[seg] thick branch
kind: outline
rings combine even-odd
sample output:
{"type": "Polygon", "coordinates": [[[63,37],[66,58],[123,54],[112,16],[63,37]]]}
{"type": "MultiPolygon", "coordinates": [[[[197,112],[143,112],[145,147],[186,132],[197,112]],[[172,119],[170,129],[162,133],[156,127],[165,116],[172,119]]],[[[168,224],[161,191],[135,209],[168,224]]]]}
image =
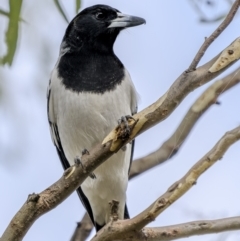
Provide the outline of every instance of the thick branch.
{"type": "Polygon", "coordinates": [[[185,176],[171,186],[167,191],[167,192],[160,197],[151,205],[146,209],[135,217],[131,219],[127,220],[121,220],[108,224],[101,230],[97,234],[91,241],[105,241],[118,239],[124,239],[128,237],[136,230],[140,230],[146,226],[146,225],[155,220],[157,216],[189,190],[196,183],[198,178],[202,174],[220,159],[222,158],[224,154],[230,146],[240,139],[240,126],[226,133],[208,153],[203,157],[189,170],[185,176]]]}
{"type": "Polygon", "coordinates": [[[209,168],[217,161],[222,158],[224,154],[231,145],[240,139],[240,127],[238,127],[226,133],[208,153],[202,158],[190,169],[186,175],[170,187],[167,192],[163,195],[146,210],[131,220],[131,221],[139,224],[137,226],[142,228],[154,219],[169,206],[179,198],[191,188],[196,183],[199,176],[209,168]]]}
{"type": "Polygon", "coordinates": [[[236,0],[232,6],[232,7],[224,20],[220,25],[210,36],[211,37],[206,38],[205,41],[199,50],[191,64],[188,69],[187,72],[190,72],[195,70],[197,66],[204,54],[207,49],[211,44],[224,30],[231,22],[237,11],[240,5],[240,0],[236,0]]]}
{"type": "Polygon", "coordinates": [[[161,147],[157,150],[144,157],[135,160],[132,164],[130,172],[130,179],[170,159],[177,152],[184,142],[199,118],[207,111],[209,107],[216,103],[217,99],[220,95],[234,86],[240,82],[240,67],[233,72],[222,79],[215,82],[206,90],[203,93],[195,102],[190,108],[187,113],[183,118],[180,124],[176,130],[170,138],[163,143],[161,147]]]}
{"type": "Polygon", "coordinates": [[[145,228],[140,231],[131,232],[125,239],[125,241],[138,241],[142,240],[147,241],[167,241],[174,240],[191,236],[199,235],[210,234],[229,231],[240,230],[240,216],[215,220],[206,220],[196,221],[169,226],[163,227],[149,228],[145,228]]]}
{"type": "MultiPolygon", "coordinates": [[[[4,233],[0,241],[12,240],[17,241],[22,239],[35,220],[45,213],[54,208],[67,198],[72,192],[78,188],[91,172],[127,143],[146,130],[167,118],[175,109],[179,104],[190,92],[214,78],[224,71],[235,62],[239,57],[238,55],[234,55],[234,59],[227,61],[226,59],[224,66],[211,73],[209,70],[219,58],[221,54],[220,54],[204,65],[200,67],[195,71],[187,73],[185,72],[177,79],[164,96],[163,96],[149,107],[133,116],[139,122],[135,123],[131,122],[129,123],[132,128],[132,132],[129,139],[123,141],[121,136],[116,128],[107,136],[103,142],[98,144],[91,150],[89,155],[84,155],[82,159],[82,165],[77,164],[67,169],[62,177],[58,181],[38,195],[31,196],[29,200],[25,203],[18,213],[14,217],[4,233]]],[[[238,38],[234,43],[236,48],[240,49],[238,38]]]]}
{"type": "Polygon", "coordinates": [[[133,116],[138,121],[134,127],[130,136],[130,139],[124,142],[118,137],[118,133],[115,128],[104,140],[102,144],[106,144],[111,142],[110,151],[116,152],[125,144],[143,132],[160,122],[166,119],[175,109],[188,94],[200,86],[208,82],[217,76],[224,71],[234,63],[240,58],[240,38],[237,38],[233,43],[225,49],[218,55],[207,63],[196,70],[192,72],[187,73],[185,72],[181,75],[178,78],[164,95],[151,105],[133,116]],[[231,55],[230,59],[225,57],[224,61],[224,65],[218,66],[218,68],[215,68],[215,64],[219,62],[222,56],[227,54],[231,55]],[[233,47],[234,51],[230,51],[233,47]]]}

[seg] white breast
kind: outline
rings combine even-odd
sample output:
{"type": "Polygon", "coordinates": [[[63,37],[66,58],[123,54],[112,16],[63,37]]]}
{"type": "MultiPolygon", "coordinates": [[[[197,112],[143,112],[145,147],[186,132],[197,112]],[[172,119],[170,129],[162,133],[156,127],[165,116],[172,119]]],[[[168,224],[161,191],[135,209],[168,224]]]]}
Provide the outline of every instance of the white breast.
{"type": "MultiPolygon", "coordinates": [[[[103,140],[104,138],[117,124],[118,119],[122,116],[129,115],[134,111],[137,105],[135,89],[128,73],[125,73],[125,80],[113,90],[103,94],[83,93],[78,93],[65,89],[57,75],[57,70],[55,69],[52,74],[51,83],[51,104],[53,108],[53,118],[58,127],[60,139],[66,156],[70,164],[72,165],[76,156],[81,157],[81,153],[84,148],[91,150],[92,147],[103,140]]],[[[88,199],[92,208],[94,218],[100,225],[109,221],[109,202],[113,200],[118,200],[120,204],[119,212],[120,218],[123,218],[124,208],[126,197],[125,195],[128,181],[128,173],[131,151],[131,144],[128,144],[126,151],[121,150],[95,170],[96,179],[87,178],[81,187],[88,199]]]]}

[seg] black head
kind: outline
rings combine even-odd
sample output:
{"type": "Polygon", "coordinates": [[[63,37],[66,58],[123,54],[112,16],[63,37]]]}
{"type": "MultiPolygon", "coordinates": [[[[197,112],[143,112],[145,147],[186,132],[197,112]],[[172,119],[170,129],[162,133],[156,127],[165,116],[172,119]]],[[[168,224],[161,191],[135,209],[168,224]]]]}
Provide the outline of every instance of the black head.
{"type": "Polygon", "coordinates": [[[87,8],[82,11],[72,20],[67,29],[63,41],[65,46],[68,47],[75,49],[73,50],[81,49],[83,45],[87,48],[88,47],[93,48],[97,50],[101,45],[101,48],[112,49],[115,40],[117,36],[122,29],[130,27],[139,25],[145,23],[145,19],[141,18],[124,14],[123,14],[118,10],[106,5],[94,5],[94,6],[87,8]]]}

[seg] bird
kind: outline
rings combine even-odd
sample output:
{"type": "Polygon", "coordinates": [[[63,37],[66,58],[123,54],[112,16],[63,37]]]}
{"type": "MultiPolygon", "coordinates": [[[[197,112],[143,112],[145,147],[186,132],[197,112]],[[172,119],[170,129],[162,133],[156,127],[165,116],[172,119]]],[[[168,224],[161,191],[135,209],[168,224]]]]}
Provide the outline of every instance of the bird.
{"type": "MultiPolygon", "coordinates": [[[[137,93],[129,73],[114,52],[113,48],[115,40],[122,30],[146,23],[146,21],[142,18],[125,14],[116,9],[106,5],[94,5],[83,10],[75,16],[66,29],[60,48],[59,56],[51,74],[47,94],[47,110],[51,136],[64,169],[68,169],[81,154],[83,150],[89,150],[104,139],[109,132],[116,126],[119,119],[123,116],[131,116],[137,112],[137,93]]],[[[111,217],[109,202],[115,200],[119,202],[118,213],[119,219],[128,219],[129,215],[126,203],[126,194],[129,171],[133,155],[134,141],[132,141],[101,165],[82,183],[80,187],[76,190],[97,231],[109,222],[111,217]]]]}

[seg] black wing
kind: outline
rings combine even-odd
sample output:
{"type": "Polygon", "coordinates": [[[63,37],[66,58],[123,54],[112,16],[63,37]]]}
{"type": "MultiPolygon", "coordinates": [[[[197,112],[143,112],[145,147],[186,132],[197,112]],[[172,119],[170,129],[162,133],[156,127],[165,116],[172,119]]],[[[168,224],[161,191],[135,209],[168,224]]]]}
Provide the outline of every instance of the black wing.
{"type": "MultiPolygon", "coordinates": [[[[130,162],[129,169],[128,173],[130,173],[130,171],[133,159],[134,151],[135,144],[135,140],[136,139],[132,140],[131,145],[131,151],[130,162]]],[[[129,212],[127,206],[127,204],[125,204],[124,217],[124,219],[129,219],[130,217],[129,212]]],[[[138,109],[136,106],[136,110],[131,114],[133,115],[137,113],[137,109],[138,109]]]]}
{"type": "MultiPolygon", "coordinates": [[[[50,127],[50,130],[53,142],[55,146],[59,157],[61,162],[64,169],[65,170],[70,167],[70,165],[64,153],[59,134],[58,127],[54,120],[54,116],[52,103],[51,96],[51,89],[49,86],[47,97],[47,101],[48,119],[50,127]]],[[[97,230],[97,227],[94,221],[92,210],[89,202],[87,198],[84,194],[80,186],[76,191],[77,191],[79,197],[83,205],[87,211],[92,221],[96,228],[97,230]]]]}

